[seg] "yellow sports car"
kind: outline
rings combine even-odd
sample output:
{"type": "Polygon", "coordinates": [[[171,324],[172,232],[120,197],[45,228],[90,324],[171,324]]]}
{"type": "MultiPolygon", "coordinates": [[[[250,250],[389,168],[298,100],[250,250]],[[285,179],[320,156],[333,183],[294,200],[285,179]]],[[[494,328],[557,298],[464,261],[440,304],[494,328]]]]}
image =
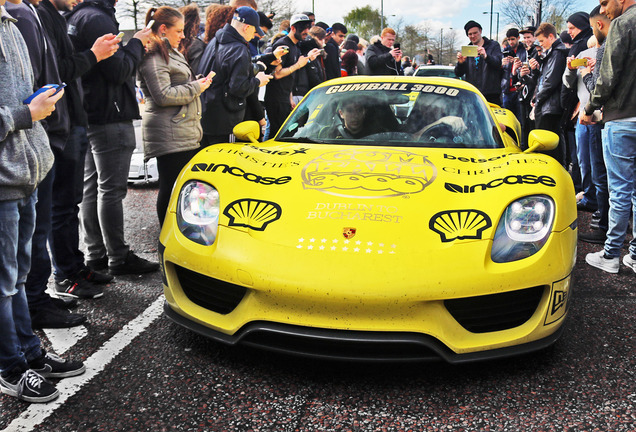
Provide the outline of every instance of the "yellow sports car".
{"type": "Polygon", "coordinates": [[[198,333],[228,344],[241,344],[283,352],[334,359],[409,360],[441,359],[455,363],[514,355],[544,348],[559,338],[569,305],[577,236],[575,193],[569,174],[551,157],[540,152],[556,148],[558,136],[538,129],[530,134],[526,152],[519,147],[519,124],[512,113],[487,103],[473,85],[455,79],[420,77],[351,77],[329,81],[313,89],[297,106],[273,140],[259,143],[257,122],[240,123],[234,130],[238,142],[211,146],[199,152],[183,170],[175,186],[161,234],[159,250],[166,298],[165,313],[174,321],[198,333]]]}

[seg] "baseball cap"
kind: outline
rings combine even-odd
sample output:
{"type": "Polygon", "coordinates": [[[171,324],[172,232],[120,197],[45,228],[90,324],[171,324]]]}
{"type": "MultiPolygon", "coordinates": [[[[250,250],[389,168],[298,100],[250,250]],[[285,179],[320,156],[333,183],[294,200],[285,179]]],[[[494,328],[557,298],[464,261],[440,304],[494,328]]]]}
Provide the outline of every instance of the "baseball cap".
{"type": "Polygon", "coordinates": [[[529,33],[534,34],[536,31],[536,27],[532,26],[527,26],[525,27],[519,31],[520,34],[529,33]]]}
{"type": "Polygon", "coordinates": [[[296,14],[291,17],[290,22],[290,26],[294,26],[299,23],[304,22],[311,23],[311,20],[307,15],[303,14],[296,14]]]}
{"type": "Polygon", "coordinates": [[[243,6],[236,9],[234,19],[239,21],[245,24],[251,25],[255,27],[257,32],[260,36],[264,36],[264,33],[260,27],[260,23],[258,14],[255,10],[247,6],[243,6]]]}

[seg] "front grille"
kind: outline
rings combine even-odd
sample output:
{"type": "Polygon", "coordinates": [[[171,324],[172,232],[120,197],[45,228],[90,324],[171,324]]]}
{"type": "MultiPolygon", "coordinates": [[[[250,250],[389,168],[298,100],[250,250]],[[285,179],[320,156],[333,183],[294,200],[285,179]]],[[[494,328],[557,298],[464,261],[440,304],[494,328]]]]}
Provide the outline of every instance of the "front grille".
{"type": "Polygon", "coordinates": [[[444,301],[445,306],[449,312],[458,323],[467,330],[474,333],[484,333],[505,330],[519,326],[529,320],[537,308],[546,287],[538,286],[521,290],[497,294],[448,300],[444,301]]]}
{"type": "Polygon", "coordinates": [[[449,351],[441,343],[430,336],[410,333],[391,333],[339,330],[305,327],[274,323],[255,322],[242,331],[240,339],[241,343],[249,346],[283,353],[329,359],[350,360],[361,361],[365,360],[386,361],[406,361],[439,360],[449,351]]]}
{"type": "Polygon", "coordinates": [[[189,300],[198,305],[205,308],[221,314],[227,314],[231,312],[236,308],[247,292],[246,288],[241,286],[208,277],[179,266],[174,265],[177,277],[182,288],[189,300]]]}

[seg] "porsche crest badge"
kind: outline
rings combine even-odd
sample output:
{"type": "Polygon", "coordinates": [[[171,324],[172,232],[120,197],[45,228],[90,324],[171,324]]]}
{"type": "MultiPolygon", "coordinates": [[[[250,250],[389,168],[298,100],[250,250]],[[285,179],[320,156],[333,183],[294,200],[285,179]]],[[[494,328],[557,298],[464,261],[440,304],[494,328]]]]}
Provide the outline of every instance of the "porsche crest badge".
{"type": "Polygon", "coordinates": [[[347,227],[343,228],[343,235],[345,238],[346,239],[350,239],[354,237],[356,233],[356,228],[350,227],[347,227]]]}

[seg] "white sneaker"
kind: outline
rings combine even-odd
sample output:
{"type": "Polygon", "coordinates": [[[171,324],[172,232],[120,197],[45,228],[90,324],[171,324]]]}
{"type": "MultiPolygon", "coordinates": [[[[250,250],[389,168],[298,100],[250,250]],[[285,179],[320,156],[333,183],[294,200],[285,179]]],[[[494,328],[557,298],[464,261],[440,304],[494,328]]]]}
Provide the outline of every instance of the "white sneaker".
{"type": "Polygon", "coordinates": [[[607,272],[612,273],[619,273],[619,258],[605,258],[605,254],[604,249],[600,251],[595,253],[591,253],[587,254],[585,259],[588,264],[592,266],[600,269],[607,272]]]}
{"type": "Polygon", "coordinates": [[[629,253],[623,257],[623,264],[628,267],[631,268],[636,274],[636,260],[631,257],[629,253]]]}

